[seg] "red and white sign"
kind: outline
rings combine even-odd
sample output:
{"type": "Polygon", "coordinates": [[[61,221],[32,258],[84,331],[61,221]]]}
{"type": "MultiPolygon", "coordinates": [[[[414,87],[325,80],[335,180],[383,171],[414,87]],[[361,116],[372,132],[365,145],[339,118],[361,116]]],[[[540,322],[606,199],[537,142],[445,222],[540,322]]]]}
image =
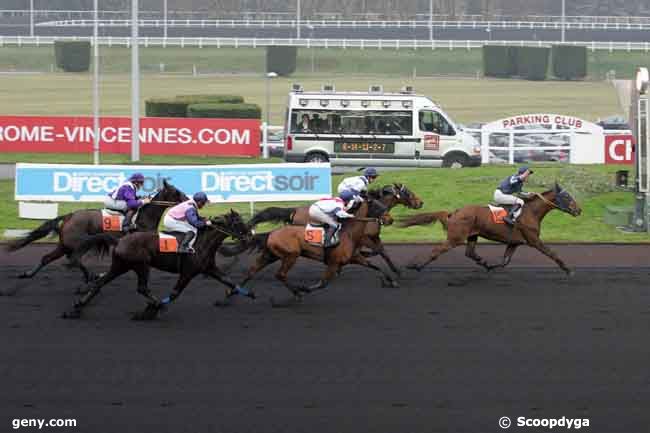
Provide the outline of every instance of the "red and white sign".
{"type": "Polygon", "coordinates": [[[501,127],[505,129],[515,128],[520,126],[531,125],[555,125],[559,129],[581,129],[585,122],[581,119],[571,116],[552,114],[529,114],[527,115],[520,115],[500,120],[501,127]]]}
{"type": "MultiPolygon", "coordinates": [[[[174,118],[154,118],[142,117],[140,121],[140,148],[142,154],[171,154],[221,156],[219,155],[258,156],[260,147],[260,121],[255,119],[174,118]]],[[[0,116],[0,152],[87,153],[92,152],[94,136],[92,117],[0,116]]],[[[127,117],[102,117],[100,121],[100,153],[129,153],[131,145],[131,119],[127,117]]]]}
{"type": "Polygon", "coordinates": [[[424,141],[424,150],[437,151],[438,151],[440,146],[439,142],[440,140],[440,136],[436,134],[425,134],[423,141],[424,141]]]}
{"type": "Polygon", "coordinates": [[[634,139],[633,135],[628,134],[624,135],[605,135],[605,164],[633,164],[635,159],[634,152],[634,139]]]}

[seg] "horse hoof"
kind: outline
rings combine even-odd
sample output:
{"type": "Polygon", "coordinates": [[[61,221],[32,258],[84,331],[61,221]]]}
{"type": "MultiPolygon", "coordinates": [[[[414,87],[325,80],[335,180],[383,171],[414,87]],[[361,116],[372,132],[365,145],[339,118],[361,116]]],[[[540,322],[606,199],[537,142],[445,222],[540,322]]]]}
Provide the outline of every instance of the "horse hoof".
{"type": "Polygon", "coordinates": [[[574,277],[575,275],[575,271],[573,270],[568,270],[567,272],[566,270],[567,277],[570,278],[574,277]]]}
{"type": "Polygon", "coordinates": [[[19,279],[24,279],[31,278],[31,275],[29,273],[25,272],[18,274],[17,277],[19,279]]]}
{"type": "Polygon", "coordinates": [[[61,318],[66,319],[79,319],[81,316],[81,310],[77,309],[73,309],[73,310],[66,312],[62,313],[61,318]]]}

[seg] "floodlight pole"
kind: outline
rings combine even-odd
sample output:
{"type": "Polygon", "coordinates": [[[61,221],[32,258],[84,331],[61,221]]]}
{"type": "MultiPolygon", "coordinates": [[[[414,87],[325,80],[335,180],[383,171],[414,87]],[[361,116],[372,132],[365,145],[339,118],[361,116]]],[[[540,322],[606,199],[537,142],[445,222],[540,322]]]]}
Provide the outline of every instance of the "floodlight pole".
{"type": "Polygon", "coordinates": [[[430,0],[429,3],[429,40],[432,41],[433,39],[433,0],[430,0]]]}
{"type": "Polygon", "coordinates": [[[139,131],[139,103],[140,99],[139,72],[139,56],[138,33],[138,0],[132,0],[131,31],[131,119],[131,133],[132,137],[131,156],[131,161],[135,162],[140,160],[139,131]]]}
{"type": "Polygon", "coordinates": [[[93,19],[94,17],[93,26],[93,163],[97,166],[100,162],[100,148],[99,115],[99,59],[98,36],[98,0],[93,0],[93,19]]]}
{"type": "Polygon", "coordinates": [[[296,31],[297,39],[301,39],[300,19],[301,21],[301,0],[297,0],[296,15],[296,31]]]}
{"type": "Polygon", "coordinates": [[[164,0],[163,5],[163,18],[164,22],[163,23],[163,34],[164,38],[167,38],[167,30],[168,4],[168,0],[164,0]]]}
{"type": "Polygon", "coordinates": [[[561,42],[564,43],[565,41],[565,36],[566,16],[566,9],[565,0],[562,0],[562,8],[561,29],[561,42]]]}
{"type": "Polygon", "coordinates": [[[270,84],[272,79],[278,76],[278,74],[274,72],[266,72],[266,98],[265,121],[263,127],[263,159],[269,159],[268,146],[268,132],[270,120],[270,84]]]}

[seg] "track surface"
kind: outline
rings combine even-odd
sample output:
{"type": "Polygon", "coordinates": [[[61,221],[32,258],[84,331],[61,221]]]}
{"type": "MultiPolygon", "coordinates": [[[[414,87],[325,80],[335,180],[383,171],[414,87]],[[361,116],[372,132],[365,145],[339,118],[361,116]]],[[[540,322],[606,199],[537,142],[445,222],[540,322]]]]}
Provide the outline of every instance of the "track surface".
{"type": "MultiPolygon", "coordinates": [[[[194,281],[176,304],[156,322],[130,322],[127,313],[144,305],[135,293],[135,280],[130,275],[109,286],[81,321],[66,321],[56,317],[71,305],[79,276],[55,264],[29,283],[12,277],[44,250],[40,245],[13,256],[0,254],[2,288],[19,290],[15,295],[0,297],[0,432],[10,431],[13,418],[77,418],[77,429],[52,428],[41,431],[116,432],[497,432],[500,416],[590,418],[589,432],[648,432],[650,393],[648,330],[650,326],[649,262],[645,246],[558,247],[569,263],[581,266],[571,281],[534,251],[523,249],[510,268],[490,275],[470,265],[458,254],[420,274],[406,273],[400,289],[382,288],[373,274],[350,266],[327,291],[308,297],[302,305],[288,309],[271,309],[268,296],[284,297],[285,290],[272,280],[274,266],[253,282],[261,297],[254,305],[242,299],[227,309],[210,306],[224,292],[216,283],[201,278],[194,281]],[[636,261],[623,260],[625,254],[637,257],[636,261]],[[608,260],[612,267],[599,267],[608,260]],[[635,268],[620,267],[630,262],[635,268]]],[[[313,280],[322,267],[311,262],[302,262],[293,273],[295,278],[313,280]]],[[[151,287],[158,295],[170,289],[174,277],[154,272],[151,287]]],[[[425,247],[397,247],[390,250],[405,260],[425,247]]],[[[480,246],[486,256],[495,261],[499,251],[489,246],[480,246]]],[[[547,431],[513,426],[508,431],[547,431]]],[[[232,267],[238,276],[244,267],[243,262],[232,267]]]]}

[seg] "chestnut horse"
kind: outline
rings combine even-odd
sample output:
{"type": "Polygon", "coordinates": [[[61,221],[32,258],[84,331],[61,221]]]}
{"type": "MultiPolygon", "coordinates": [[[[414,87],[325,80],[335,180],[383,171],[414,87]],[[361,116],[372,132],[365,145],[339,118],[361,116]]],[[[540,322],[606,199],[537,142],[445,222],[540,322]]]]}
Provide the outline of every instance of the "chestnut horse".
{"type": "MultiPolygon", "coordinates": [[[[368,199],[373,200],[378,200],[386,206],[388,212],[398,205],[402,205],[412,209],[420,209],[424,203],[417,195],[402,184],[395,183],[368,192],[368,199]]],[[[253,227],[263,222],[281,222],[299,225],[306,225],[309,221],[309,206],[290,208],[271,207],[263,210],[253,216],[249,223],[253,227]]],[[[380,255],[392,271],[399,276],[400,272],[387,254],[380,238],[381,224],[374,222],[369,222],[366,226],[365,235],[361,242],[361,246],[371,250],[362,252],[365,257],[380,255]]]]}
{"type": "MultiPolygon", "coordinates": [[[[42,257],[40,261],[31,270],[21,273],[18,278],[31,278],[44,267],[50,263],[64,256],[70,257],[87,236],[102,233],[102,214],[100,209],[82,209],[47,221],[24,237],[11,242],[7,246],[8,251],[12,252],[22,248],[31,243],[48,235],[52,232],[58,234],[59,240],[54,250],[42,257]]],[[[145,205],[138,211],[135,222],[138,231],[149,231],[156,230],[164,211],[171,205],[182,202],[188,199],[184,193],[165,181],[163,187],[151,196],[152,202],[145,205]]],[[[71,266],[81,269],[86,283],[95,278],[94,274],[85,267],[79,255],[79,260],[71,260],[71,266]]],[[[109,232],[117,238],[124,234],[120,232],[109,232]]]]}
{"type": "Polygon", "coordinates": [[[267,233],[255,235],[253,248],[261,250],[261,253],[249,270],[244,280],[238,285],[242,287],[256,274],[271,263],[281,260],[281,266],[275,275],[289,290],[294,297],[289,302],[301,300],[302,294],[325,288],[338,273],[342,267],[348,264],[355,264],[370,268],[380,273],[391,285],[397,285],[392,277],[370,262],[357,251],[365,234],[366,227],[369,222],[382,221],[389,217],[383,204],[376,200],[364,201],[352,213],[356,216],[345,221],[340,232],[340,243],[336,246],[326,249],[311,244],[305,241],[305,226],[287,225],[267,233]],[[290,283],[287,278],[289,270],[294,266],[300,256],[314,260],[324,262],[327,266],[325,273],[317,283],[309,287],[290,283]]]}
{"type": "Polygon", "coordinates": [[[400,225],[404,227],[429,224],[439,221],[447,231],[447,240],[440,245],[434,247],[428,259],[410,264],[408,268],[420,271],[424,267],[448,251],[466,242],[466,256],[472,259],[478,264],[489,270],[504,267],[508,265],[518,246],[526,244],[536,249],[556,262],[559,267],[570,276],[574,274],[557,255],[543,243],[540,237],[541,223],[548,212],[557,209],[576,217],[581,214],[581,209],[571,195],[556,183],[554,188],[541,194],[535,192],[526,202],[521,214],[513,227],[502,222],[496,223],[489,208],[485,206],[471,205],[459,209],[452,213],[445,211],[420,214],[405,218],[400,225]],[[507,246],[501,263],[496,265],[488,265],[487,261],[475,252],[478,236],[487,239],[506,244],[507,246]]]}

